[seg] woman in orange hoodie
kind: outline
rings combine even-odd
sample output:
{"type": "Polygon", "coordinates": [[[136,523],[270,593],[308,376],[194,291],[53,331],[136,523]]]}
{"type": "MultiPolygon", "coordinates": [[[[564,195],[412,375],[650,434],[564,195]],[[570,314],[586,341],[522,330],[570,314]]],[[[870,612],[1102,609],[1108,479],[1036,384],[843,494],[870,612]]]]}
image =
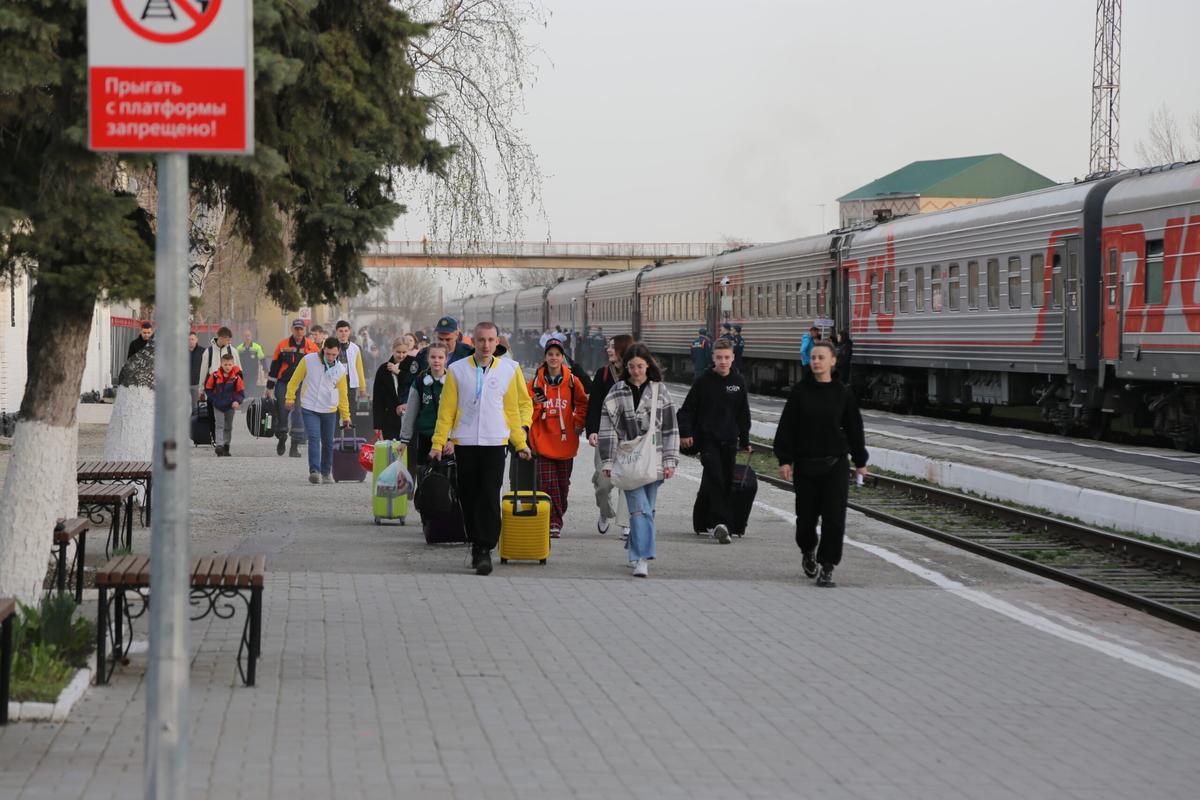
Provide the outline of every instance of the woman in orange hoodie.
{"type": "Polygon", "coordinates": [[[545,361],[535,372],[528,385],[534,406],[530,443],[535,456],[539,489],[551,498],[550,538],[559,538],[566,509],[573,463],[579,447],[579,437],[585,427],[588,404],[588,397],[580,380],[574,376],[566,365],[562,343],[554,338],[545,345],[545,361]]]}

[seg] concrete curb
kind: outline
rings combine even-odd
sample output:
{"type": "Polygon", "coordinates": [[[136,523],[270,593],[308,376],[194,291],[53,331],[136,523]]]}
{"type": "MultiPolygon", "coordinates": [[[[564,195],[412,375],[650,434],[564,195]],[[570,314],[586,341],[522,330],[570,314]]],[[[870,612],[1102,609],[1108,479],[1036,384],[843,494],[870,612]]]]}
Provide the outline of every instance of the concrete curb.
{"type": "MultiPolygon", "coordinates": [[[[1086,523],[1193,544],[1200,544],[1200,511],[1075,486],[1059,482],[1022,477],[995,470],[878,447],[870,447],[871,465],[898,474],[920,478],[940,487],[967,491],[992,500],[1014,502],[1074,518],[1086,523]]],[[[751,426],[751,435],[769,440],[774,437],[776,425],[755,420],[751,426]]]]}
{"type": "MultiPolygon", "coordinates": [[[[90,666],[78,670],[72,679],[62,691],[54,703],[36,702],[23,702],[9,701],[9,722],[22,721],[45,721],[60,722],[65,721],[74,705],[83,695],[91,683],[93,670],[90,666]]],[[[93,667],[95,658],[93,654],[93,667]]]]}

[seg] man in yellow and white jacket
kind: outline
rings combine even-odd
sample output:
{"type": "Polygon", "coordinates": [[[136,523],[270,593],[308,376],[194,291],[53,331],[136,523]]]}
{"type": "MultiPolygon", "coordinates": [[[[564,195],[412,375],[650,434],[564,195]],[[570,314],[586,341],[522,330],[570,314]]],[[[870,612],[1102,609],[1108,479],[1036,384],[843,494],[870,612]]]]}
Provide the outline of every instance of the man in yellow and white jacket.
{"type": "Polygon", "coordinates": [[[299,392],[302,417],[307,437],[310,484],[332,483],[333,439],[339,415],[344,427],[350,424],[350,409],[348,399],[347,365],[339,360],[340,349],[335,338],[326,339],[321,352],[305,354],[294,370],[286,390],[286,406],[289,412],[294,408],[299,392]]]}
{"type": "Polygon", "coordinates": [[[495,357],[499,339],[498,329],[493,322],[480,322],[474,329],[475,354],[450,364],[442,391],[436,427],[432,437],[430,457],[435,460],[454,452],[458,467],[459,493],[468,540],[472,543],[472,567],[480,576],[492,572],[491,551],[498,544],[501,522],[500,499],[507,445],[511,443],[520,458],[527,460],[532,456],[527,441],[525,406],[530,406],[527,387],[519,365],[512,359],[495,357]]]}

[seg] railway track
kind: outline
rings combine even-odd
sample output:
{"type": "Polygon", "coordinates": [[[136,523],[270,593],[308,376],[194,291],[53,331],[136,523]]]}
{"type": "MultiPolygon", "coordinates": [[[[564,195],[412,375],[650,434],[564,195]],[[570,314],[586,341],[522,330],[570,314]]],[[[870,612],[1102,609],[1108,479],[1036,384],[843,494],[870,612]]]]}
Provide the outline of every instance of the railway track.
{"type": "MultiPolygon", "coordinates": [[[[871,517],[1135,608],[1193,630],[1200,631],[1200,556],[1160,545],[952,491],[886,476],[870,475],[862,488],[853,490],[849,507],[871,517]]],[[[792,485],[772,475],[760,474],[758,479],[790,491],[792,485]]],[[[770,447],[755,444],[755,452],[770,453],[770,447]]]]}

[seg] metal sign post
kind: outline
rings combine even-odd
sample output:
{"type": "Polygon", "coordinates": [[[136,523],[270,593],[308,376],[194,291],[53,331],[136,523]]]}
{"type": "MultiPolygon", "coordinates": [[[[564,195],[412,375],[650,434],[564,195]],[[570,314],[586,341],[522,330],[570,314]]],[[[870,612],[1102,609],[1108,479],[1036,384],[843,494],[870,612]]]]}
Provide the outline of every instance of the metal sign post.
{"type": "Polygon", "coordinates": [[[188,153],[252,154],[253,146],[252,3],[185,0],[88,0],[88,143],[93,151],[157,153],[158,189],[155,302],[158,332],[156,336],[153,488],[156,495],[152,520],[149,661],[146,698],[144,797],[181,799],[188,795],[187,766],[189,662],[188,629],[189,616],[190,396],[185,343],[189,329],[189,199],[188,153]]]}
{"type": "Polygon", "coordinates": [[[156,494],[152,524],[150,629],[145,738],[144,792],[145,798],[178,798],[187,797],[188,655],[188,521],[190,502],[190,396],[186,346],[189,328],[188,259],[189,206],[188,155],[180,153],[163,154],[157,158],[158,192],[155,299],[158,328],[155,356],[155,401],[153,486],[156,494]]]}

